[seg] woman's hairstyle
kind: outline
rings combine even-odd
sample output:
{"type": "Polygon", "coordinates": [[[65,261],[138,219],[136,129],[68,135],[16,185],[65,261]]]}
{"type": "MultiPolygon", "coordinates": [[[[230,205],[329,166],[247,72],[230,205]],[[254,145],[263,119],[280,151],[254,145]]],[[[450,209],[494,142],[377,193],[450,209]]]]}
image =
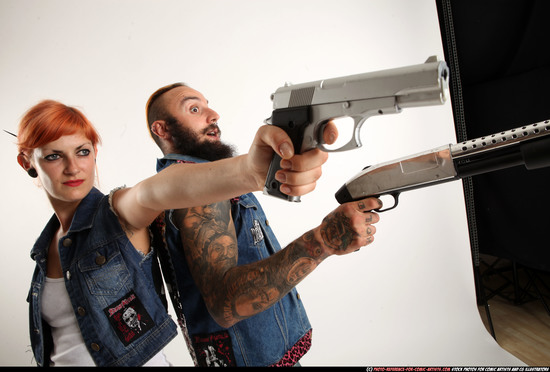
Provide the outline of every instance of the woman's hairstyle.
{"type": "Polygon", "coordinates": [[[83,133],[92,143],[94,147],[101,142],[100,137],[95,128],[82,112],[77,109],[53,100],[44,100],[29,109],[22,118],[20,123],[17,137],[18,143],[18,149],[20,154],[27,153],[50,142],[54,141],[65,135],[69,135],[77,133],[83,133]]]}

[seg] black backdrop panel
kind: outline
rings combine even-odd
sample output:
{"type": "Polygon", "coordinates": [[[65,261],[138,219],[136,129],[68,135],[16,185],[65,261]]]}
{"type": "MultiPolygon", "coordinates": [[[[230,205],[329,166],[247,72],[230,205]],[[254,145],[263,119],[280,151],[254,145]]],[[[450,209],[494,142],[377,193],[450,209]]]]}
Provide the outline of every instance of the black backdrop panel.
{"type": "MultiPolygon", "coordinates": [[[[454,80],[461,89],[450,90],[455,124],[462,122],[465,128],[457,128],[457,140],[471,139],[532,123],[550,119],[550,0],[436,0],[446,61],[450,64],[454,63],[455,75],[451,67],[451,86],[454,80]]],[[[479,252],[513,260],[528,267],[550,271],[550,168],[527,171],[523,166],[472,177],[471,194],[466,193],[467,203],[473,201],[475,221],[469,221],[469,229],[476,229],[479,252]]]]}

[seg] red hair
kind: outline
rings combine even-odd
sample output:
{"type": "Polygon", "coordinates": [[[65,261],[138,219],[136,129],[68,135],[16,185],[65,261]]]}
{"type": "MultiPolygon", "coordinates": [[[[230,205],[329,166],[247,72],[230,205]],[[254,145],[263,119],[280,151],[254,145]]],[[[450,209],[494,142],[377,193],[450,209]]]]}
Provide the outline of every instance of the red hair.
{"type": "Polygon", "coordinates": [[[77,109],[53,100],[44,100],[29,109],[22,118],[19,127],[17,139],[18,139],[18,149],[20,154],[29,152],[48,143],[56,140],[65,135],[70,135],[78,132],[84,134],[92,143],[94,147],[101,142],[100,137],[95,128],[82,112],[77,109]]]}

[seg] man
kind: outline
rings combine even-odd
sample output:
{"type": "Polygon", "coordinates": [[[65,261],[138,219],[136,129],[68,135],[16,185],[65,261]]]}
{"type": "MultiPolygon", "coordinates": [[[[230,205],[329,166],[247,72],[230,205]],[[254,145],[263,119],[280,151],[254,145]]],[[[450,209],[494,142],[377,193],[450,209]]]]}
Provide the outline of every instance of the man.
{"type": "MultiPolygon", "coordinates": [[[[295,286],[328,256],[351,253],[372,242],[378,215],[370,210],[381,207],[380,201],[372,198],[342,205],[325,217],[321,225],[309,231],[282,250],[266,219],[260,204],[253,194],[245,194],[233,199],[200,207],[167,211],[165,217],[165,236],[177,283],[177,292],[182,296],[176,306],[181,308],[184,315],[180,321],[192,355],[197,365],[258,366],[293,366],[308,351],[311,344],[311,326],[295,286]]],[[[233,149],[220,141],[221,132],[217,124],[219,117],[201,93],[181,83],[176,83],[160,89],[152,95],[147,104],[148,127],[152,136],[165,156],[156,163],[158,172],[175,163],[198,163],[233,157],[233,149]]],[[[293,161],[281,161],[282,169],[297,170],[301,166],[293,161]]],[[[287,183],[292,175],[276,174],[278,181],[287,183]]]]}

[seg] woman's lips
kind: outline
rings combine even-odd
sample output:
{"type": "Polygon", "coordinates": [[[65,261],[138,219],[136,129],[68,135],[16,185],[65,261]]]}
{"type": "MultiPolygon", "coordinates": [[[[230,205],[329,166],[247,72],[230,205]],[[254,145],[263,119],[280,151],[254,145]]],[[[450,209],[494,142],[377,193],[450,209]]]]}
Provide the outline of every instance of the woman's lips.
{"type": "Polygon", "coordinates": [[[78,180],[73,180],[64,182],[64,185],[72,187],[76,187],[80,185],[85,181],[80,179],[78,180]]]}

